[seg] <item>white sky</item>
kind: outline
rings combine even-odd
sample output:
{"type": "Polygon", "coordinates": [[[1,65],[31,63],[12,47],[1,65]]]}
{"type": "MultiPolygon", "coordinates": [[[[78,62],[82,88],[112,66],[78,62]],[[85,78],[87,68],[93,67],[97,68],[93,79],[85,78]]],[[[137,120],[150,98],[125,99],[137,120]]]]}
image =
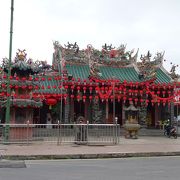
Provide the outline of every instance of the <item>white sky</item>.
{"type": "MultiPolygon", "coordinates": [[[[165,58],[167,61],[163,64],[168,71],[170,68],[170,62],[180,65],[180,0],[14,0],[13,52],[12,56],[14,59],[17,48],[26,49],[28,56],[35,60],[47,60],[51,65],[53,49],[53,41],[58,40],[62,45],[67,44],[68,40],[71,43],[77,42],[81,49],[86,48],[87,44],[92,44],[95,48],[99,49],[106,43],[117,47],[121,44],[127,44],[127,50],[136,49],[140,48],[139,55],[145,53],[149,50],[154,56],[157,51],[165,51],[165,58]]],[[[10,0],[0,0],[0,59],[9,56],[9,39],[10,17],[10,0]]],[[[180,68],[178,67],[178,73],[180,68]]]]}

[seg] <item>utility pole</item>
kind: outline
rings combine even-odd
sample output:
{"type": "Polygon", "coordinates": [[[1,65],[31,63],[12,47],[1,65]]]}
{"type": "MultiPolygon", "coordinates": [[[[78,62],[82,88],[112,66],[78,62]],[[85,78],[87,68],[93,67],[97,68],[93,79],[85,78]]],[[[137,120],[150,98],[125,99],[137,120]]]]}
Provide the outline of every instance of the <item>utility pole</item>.
{"type": "Polygon", "coordinates": [[[6,107],[5,122],[6,123],[5,130],[5,142],[7,142],[9,138],[9,125],[8,125],[10,122],[10,96],[11,92],[10,85],[11,67],[12,50],[12,45],[13,29],[13,20],[14,4],[14,0],[11,0],[11,10],[10,25],[10,35],[9,50],[9,55],[8,68],[7,83],[7,98],[6,107]]]}
{"type": "Polygon", "coordinates": [[[115,124],[115,108],[116,110],[115,105],[115,78],[113,76],[113,124],[115,124]]]}

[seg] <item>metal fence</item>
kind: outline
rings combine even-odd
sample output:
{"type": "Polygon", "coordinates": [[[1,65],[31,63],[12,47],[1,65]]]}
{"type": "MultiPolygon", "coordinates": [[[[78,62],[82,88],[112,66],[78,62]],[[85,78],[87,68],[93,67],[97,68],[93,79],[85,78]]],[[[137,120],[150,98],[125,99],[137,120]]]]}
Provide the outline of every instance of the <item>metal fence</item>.
{"type": "Polygon", "coordinates": [[[99,144],[97,145],[104,144],[118,144],[119,140],[120,131],[120,127],[119,124],[88,124],[90,123],[84,124],[59,124],[61,123],[55,124],[32,124],[26,123],[28,124],[1,124],[0,127],[0,143],[28,143],[26,144],[33,143],[40,143],[44,142],[57,143],[57,145],[59,145],[65,143],[72,143],[88,145],[91,144],[99,144]],[[9,128],[8,138],[5,138],[5,128],[9,127],[7,128],[9,128]]]}

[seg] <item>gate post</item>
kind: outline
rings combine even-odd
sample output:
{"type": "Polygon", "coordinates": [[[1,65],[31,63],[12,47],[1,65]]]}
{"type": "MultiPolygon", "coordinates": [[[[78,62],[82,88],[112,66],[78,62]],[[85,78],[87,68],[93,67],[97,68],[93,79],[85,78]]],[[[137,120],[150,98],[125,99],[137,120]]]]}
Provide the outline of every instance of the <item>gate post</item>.
{"type": "Polygon", "coordinates": [[[58,146],[60,143],[60,121],[58,119],[58,131],[57,144],[58,146]]]}
{"type": "Polygon", "coordinates": [[[89,135],[88,129],[89,121],[87,121],[86,136],[87,145],[88,145],[88,141],[89,135]]]}
{"type": "Polygon", "coordinates": [[[115,117],[115,144],[119,143],[118,142],[118,127],[117,120],[118,122],[118,117],[115,117]]]}
{"type": "Polygon", "coordinates": [[[27,146],[29,143],[29,119],[27,122],[27,146]]]}

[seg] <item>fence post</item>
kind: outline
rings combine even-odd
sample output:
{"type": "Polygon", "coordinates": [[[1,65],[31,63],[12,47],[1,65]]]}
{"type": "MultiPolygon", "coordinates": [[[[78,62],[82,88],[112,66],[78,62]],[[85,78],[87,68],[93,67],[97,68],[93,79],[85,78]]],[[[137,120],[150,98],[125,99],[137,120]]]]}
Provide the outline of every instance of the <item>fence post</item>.
{"type": "Polygon", "coordinates": [[[29,143],[29,119],[27,122],[27,146],[29,143]]]}
{"type": "Polygon", "coordinates": [[[88,140],[89,136],[88,129],[89,121],[87,121],[86,136],[86,139],[88,145],[88,140]]]}
{"type": "Polygon", "coordinates": [[[119,143],[118,142],[118,127],[117,120],[118,122],[118,117],[115,117],[115,124],[116,122],[115,131],[115,144],[119,143]]]}
{"type": "Polygon", "coordinates": [[[58,119],[58,134],[57,145],[61,144],[60,143],[60,121],[58,119]]]}

